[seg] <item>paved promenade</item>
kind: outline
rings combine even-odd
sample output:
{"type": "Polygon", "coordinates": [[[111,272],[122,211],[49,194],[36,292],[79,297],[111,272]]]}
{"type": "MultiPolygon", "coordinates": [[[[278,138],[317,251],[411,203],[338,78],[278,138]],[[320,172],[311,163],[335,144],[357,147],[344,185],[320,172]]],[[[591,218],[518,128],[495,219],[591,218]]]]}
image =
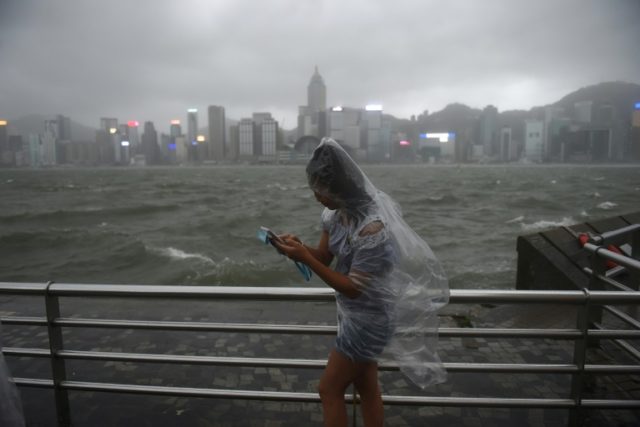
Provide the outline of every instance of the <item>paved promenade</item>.
{"type": "MultiPolygon", "coordinates": [[[[93,392],[70,392],[73,426],[321,426],[320,404],[130,395],[93,392]]],[[[165,332],[109,329],[67,328],[64,332],[65,349],[192,355],[324,359],[333,345],[331,336],[200,332],[165,332]]],[[[258,323],[335,324],[335,310],[332,303],[224,302],[66,298],[62,300],[61,313],[64,317],[258,323]]],[[[67,361],[67,374],[72,380],[225,389],[315,392],[321,371],[316,369],[242,368],[139,363],[67,361]]],[[[412,385],[398,372],[382,372],[380,376],[383,395],[430,395],[467,397],[568,398],[571,378],[567,375],[497,374],[451,373],[447,382],[423,391],[412,385]]],[[[567,426],[567,410],[451,408],[386,406],[386,426],[567,426]]],[[[447,362],[524,363],[572,363],[573,342],[544,339],[441,338],[439,349],[442,359],[447,362]]],[[[546,306],[449,306],[442,315],[442,326],[485,327],[522,327],[575,328],[575,313],[566,307],[546,306]]],[[[53,391],[21,388],[29,426],[54,426],[53,391]]],[[[640,399],[640,378],[626,375],[593,379],[587,388],[588,397],[609,396],[640,399]]],[[[6,347],[47,347],[46,328],[4,325],[2,338],[6,347]]],[[[594,411],[587,414],[586,426],[640,426],[640,411],[594,411]]],[[[28,298],[0,296],[0,316],[43,316],[42,301],[28,298]]],[[[48,360],[7,357],[8,362],[15,377],[47,378],[50,374],[48,360]]],[[[590,363],[632,363],[622,354],[606,346],[606,352],[594,350],[589,351],[590,363]]]]}

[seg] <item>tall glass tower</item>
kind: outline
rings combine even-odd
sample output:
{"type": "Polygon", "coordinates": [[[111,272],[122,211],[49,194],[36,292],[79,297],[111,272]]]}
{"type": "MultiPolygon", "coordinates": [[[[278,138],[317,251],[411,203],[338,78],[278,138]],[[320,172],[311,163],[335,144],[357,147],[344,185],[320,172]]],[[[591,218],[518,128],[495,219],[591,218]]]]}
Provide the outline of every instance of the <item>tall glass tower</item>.
{"type": "Polygon", "coordinates": [[[224,107],[220,106],[208,106],[209,139],[207,142],[208,146],[208,155],[210,160],[223,161],[226,157],[226,134],[225,111],[224,107]]]}
{"type": "Polygon", "coordinates": [[[187,140],[188,144],[192,144],[192,143],[196,142],[196,139],[198,131],[198,110],[194,108],[190,108],[187,112],[187,140]]]}
{"type": "Polygon", "coordinates": [[[312,116],[320,112],[324,112],[326,109],[326,87],[322,76],[319,74],[317,66],[316,66],[307,89],[308,91],[308,107],[312,116]]]}

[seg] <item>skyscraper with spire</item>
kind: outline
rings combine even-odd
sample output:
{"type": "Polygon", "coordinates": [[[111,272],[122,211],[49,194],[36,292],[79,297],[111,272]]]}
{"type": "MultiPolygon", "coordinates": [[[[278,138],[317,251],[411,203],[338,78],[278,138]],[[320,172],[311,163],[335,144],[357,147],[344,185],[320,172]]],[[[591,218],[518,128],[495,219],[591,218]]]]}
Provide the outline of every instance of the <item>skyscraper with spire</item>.
{"type": "Polygon", "coordinates": [[[320,137],[325,136],[324,131],[319,124],[324,123],[323,117],[326,117],[326,87],[323,79],[316,66],[307,88],[307,106],[299,106],[298,127],[298,137],[309,135],[320,137]]]}
{"type": "Polygon", "coordinates": [[[326,109],[326,87],[323,79],[318,70],[317,65],[307,88],[308,98],[308,106],[311,114],[315,114],[319,112],[324,112],[326,109]]]}

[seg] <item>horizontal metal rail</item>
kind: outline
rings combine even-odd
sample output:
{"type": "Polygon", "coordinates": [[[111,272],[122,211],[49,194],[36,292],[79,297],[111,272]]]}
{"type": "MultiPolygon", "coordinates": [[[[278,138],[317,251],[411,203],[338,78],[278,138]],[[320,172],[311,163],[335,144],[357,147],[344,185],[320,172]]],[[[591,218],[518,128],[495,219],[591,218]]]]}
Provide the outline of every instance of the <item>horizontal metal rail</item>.
{"type": "Polygon", "coordinates": [[[0,323],[7,325],[16,325],[39,326],[47,326],[47,322],[45,317],[30,317],[10,316],[5,317],[0,317],[0,323]]]}
{"type": "MultiPolygon", "coordinates": [[[[269,300],[292,301],[335,301],[335,292],[328,288],[254,287],[150,285],[64,284],[53,283],[48,287],[48,295],[63,297],[114,297],[196,299],[208,298],[218,300],[269,300]]],[[[536,291],[451,289],[449,304],[472,304],[497,303],[529,304],[533,303],[583,305],[589,297],[590,303],[603,304],[640,304],[640,293],[625,293],[614,291],[591,291],[587,297],[582,291],[536,291]]],[[[28,283],[12,283],[0,282],[0,294],[44,295],[47,291],[47,285],[28,283]]],[[[640,269],[640,261],[633,265],[640,269]]],[[[635,261],[612,252],[614,255],[635,261]]]]}
{"type": "MultiPolygon", "coordinates": [[[[158,386],[72,381],[63,381],[59,386],[64,389],[72,390],[127,393],[132,394],[161,395],[247,400],[319,403],[320,399],[318,393],[264,391],[256,390],[243,390],[158,386]]],[[[385,405],[419,406],[458,407],[502,408],[548,408],[567,409],[576,407],[577,403],[571,399],[511,398],[490,397],[486,398],[460,397],[420,396],[394,396],[383,395],[382,399],[385,405]]],[[[588,408],[627,409],[637,409],[640,405],[640,400],[620,399],[582,399],[581,405],[588,408]]],[[[34,381],[30,379],[14,378],[15,383],[22,386],[37,387],[53,387],[53,382],[45,380],[34,381]]],[[[354,400],[351,396],[345,396],[345,400],[350,403],[354,400]]]]}
{"type": "Polygon", "coordinates": [[[296,325],[286,324],[238,323],[181,322],[175,321],[128,321],[101,319],[61,318],[54,322],[55,326],[68,327],[124,328],[133,329],[160,330],[172,330],[208,332],[233,332],[262,333],[315,334],[326,335],[335,334],[337,329],[336,325],[296,325]]]}
{"type": "Polygon", "coordinates": [[[596,245],[591,243],[587,243],[582,247],[586,250],[608,260],[614,261],[616,263],[631,269],[638,271],[640,271],[640,261],[620,254],[616,252],[611,251],[601,246],[596,245]]]}
{"type": "MultiPolygon", "coordinates": [[[[610,339],[617,344],[635,350],[621,339],[639,339],[638,323],[609,305],[640,305],[640,292],[600,291],[523,291],[501,290],[451,290],[450,304],[557,304],[575,306],[578,313],[587,312],[590,306],[603,307],[627,322],[634,330],[602,329],[596,324],[590,327],[582,324],[575,328],[440,328],[437,334],[443,338],[550,339],[575,341],[577,349],[589,338],[610,339]]],[[[48,306],[57,307],[58,298],[94,297],[103,298],[158,298],[239,301],[310,301],[332,302],[335,298],[334,290],[326,288],[173,286],[66,284],[26,284],[0,282],[0,294],[31,296],[45,296],[48,306]]],[[[276,334],[335,335],[335,325],[132,320],[62,317],[57,308],[46,317],[26,316],[5,316],[0,319],[5,325],[46,326],[50,332],[60,333],[63,328],[102,328],[144,330],[276,334]]],[[[327,360],[233,357],[73,350],[63,348],[61,342],[49,348],[4,348],[3,355],[14,357],[46,358],[62,365],[71,360],[218,366],[245,368],[268,368],[323,369],[327,360]]],[[[168,387],[76,381],[69,381],[63,371],[52,380],[32,378],[16,378],[16,384],[26,387],[55,388],[57,397],[69,390],[260,400],[319,402],[317,393],[283,392],[247,390],[205,389],[186,387],[168,387]]],[[[639,400],[574,398],[573,391],[571,399],[415,396],[383,396],[385,404],[409,406],[453,406],[515,408],[565,408],[575,412],[581,408],[634,409],[640,405],[639,400]]],[[[443,363],[447,371],[459,373],[532,374],[566,374],[575,379],[587,374],[622,375],[640,374],[640,365],[603,365],[587,364],[575,358],[572,363],[539,364],[535,363],[443,363]]],[[[398,366],[391,363],[380,363],[380,371],[398,371],[398,366]]],[[[59,413],[68,413],[63,401],[57,404],[59,413]]],[[[608,251],[597,250],[598,257],[610,257],[608,251]]]]}
{"type": "MultiPolygon", "coordinates": [[[[222,323],[211,323],[160,321],[130,321],[103,319],[61,318],[52,322],[55,326],[64,327],[82,327],[154,330],[167,330],[221,332],[264,333],[285,334],[332,335],[336,333],[337,327],[330,325],[301,325],[252,323],[248,324],[222,323]]],[[[528,329],[508,328],[438,328],[438,335],[445,338],[460,337],[489,338],[570,339],[582,338],[582,332],[577,329],[553,329],[549,328],[541,329],[532,328],[528,329]]],[[[589,329],[588,335],[599,338],[640,338],[640,330],[617,330],[589,329]]],[[[13,324],[46,325],[45,319],[36,321],[31,317],[28,323],[23,322],[24,318],[3,317],[2,324],[13,324]]]]}
{"type": "Polygon", "coordinates": [[[597,244],[601,245],[605,245],[610,243],[614,240],[618,238],[623,238],[630,234],[635,232],[640,231],[640,224],[633,224],[628,226],[608,231],[592,237],[592,241],[597,244]]]}
{"type": "MultiPolygon", "coordinates": [[[[328,361],[320,359],[290,359],[205,356],[162,354],[111,352],[99,351],[61,350],[56,353],[57,357],[70,360],[89,360],[152,363],[247,367],[311,368],[316,369],[324,369],[328,361]]],[[[444,363],[445,368],[452,372],[480,372],[503,373],[573,373],[577,371],[577,366],[569,364],[522,364],[468,363],[444,363]]],[[[2,351],[6,356],[23,357],[50,357],[50,352],[45,349],[28,349],[6,348],[2,351]]],[[[623,371],[630,373],[640,373],[640,367],[619,365],[612,369],[612,373],[623,371]]],[[[378,369],[382,371],[399,371],[398,365],[391,363],[381,363],[378,369]]]]}
{"type": "MultiPolygon", "coordinates": [[[[328,361],[321,359],[296,359],[232,357],[184,355],[166,354],[110,352],[102,351],[92,351],[62,350],[56,353],[57,357],[69,360],[91,360],[125,362],[223,366],[246,367],[310,368],[315,369],[324,369],[328,361]]],[[[444,367],[448,372],[471,373],[509,373],[570,374],[578,371],[578,366],[571,364],[527,364],[483,363],[450,363],[444,362],[444,367]]],[[[640,374],[640,365],[585,365],[585,372],[616,374],[640,374]]],[[[3,348],[3,355],[17,357],[50,357],[49,349],[19,348],[10,348],[3,348]]],[[[398,365],[391,363],[380,363],[379,371],[399,371],[398,365]]]]}

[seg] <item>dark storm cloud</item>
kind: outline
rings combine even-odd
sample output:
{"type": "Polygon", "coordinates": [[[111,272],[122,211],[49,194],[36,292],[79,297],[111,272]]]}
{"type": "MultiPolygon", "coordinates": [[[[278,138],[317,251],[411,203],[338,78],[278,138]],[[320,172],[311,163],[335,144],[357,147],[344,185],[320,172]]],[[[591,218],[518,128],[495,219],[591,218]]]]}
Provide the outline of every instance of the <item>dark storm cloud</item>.
{"type": "Polygon", "coordinates": [[[93,126],[101,115],[166,123],[172,117],[182,118],[189,107],[205,108],[210,104],[224,105],[233,119],[249,115],[254,111],[272,111],[278,120],[286,119],[285,128],[294,126],[297,106],[306,102],[306,86],[316,64],[328,85],[328,104],[363,105],[370,102],[384,103],[386,111],[404,117],[459,101],[478,107],[491,103],[502,109],[525,108],[550,102],[577,88],[606,80],[639,81],[640,61],[636,45],[640,37],[640,3],[634,0],[596,1],[395,1],[274,1],[119,1],[101,2],[93,0],[63,2],[0,0],[0,116],[15,117],[29,113],[64,113],[93,126]]]}

